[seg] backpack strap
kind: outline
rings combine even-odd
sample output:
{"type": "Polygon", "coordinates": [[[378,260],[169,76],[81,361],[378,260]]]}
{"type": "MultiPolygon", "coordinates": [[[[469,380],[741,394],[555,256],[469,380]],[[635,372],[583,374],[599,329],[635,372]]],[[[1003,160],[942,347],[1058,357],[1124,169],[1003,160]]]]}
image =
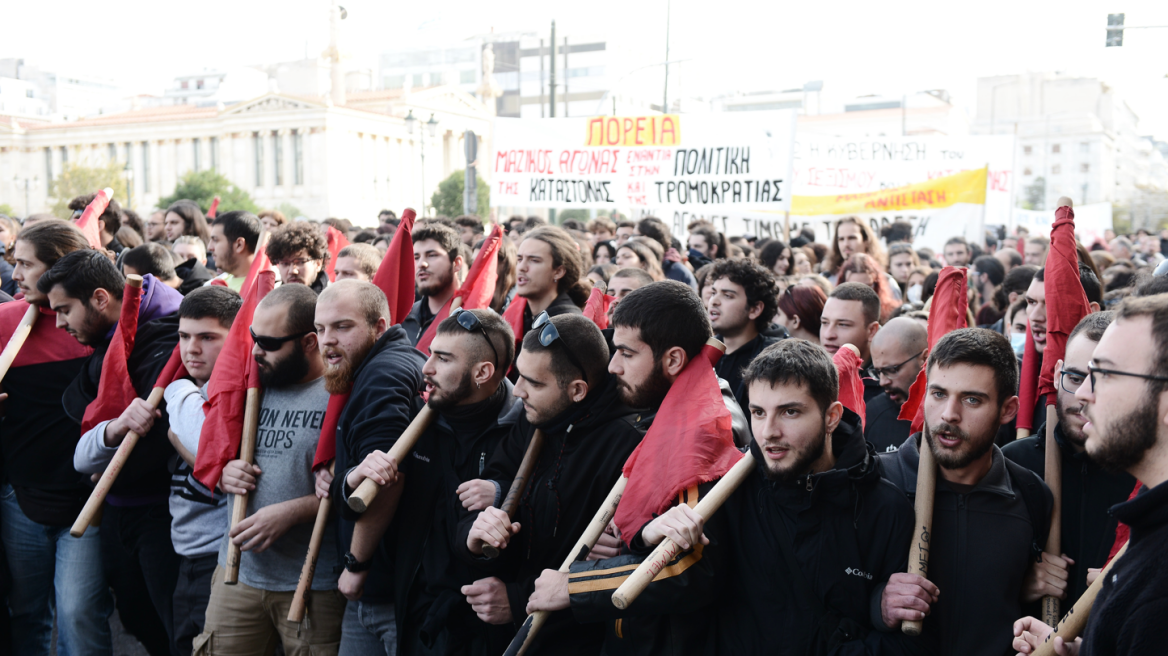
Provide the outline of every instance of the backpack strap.
{"type": "Polygon", "coordinates": [[[1031,546],[1032,554],[1035,560],[1040,560],[1044,548],[1049,534],[1051,514],[1052,509],[1041,481],[1034,473],[1009,459],[1004,458],[1007,470],[1012,482],[1021,496],[1028,513],[1030,521],[1034,530],[1034,540],[1031,546]]]}

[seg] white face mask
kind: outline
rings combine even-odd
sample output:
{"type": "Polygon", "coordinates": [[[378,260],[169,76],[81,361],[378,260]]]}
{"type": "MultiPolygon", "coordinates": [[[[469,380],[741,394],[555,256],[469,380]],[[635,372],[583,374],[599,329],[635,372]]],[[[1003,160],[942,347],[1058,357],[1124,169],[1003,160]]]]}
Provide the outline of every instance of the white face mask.
{"type": "Polygon", "coordinates": [[[922,303],[921,298],[923,287],[921,284],[914,284],[909,287],[907,291],[907,297],[910,302],[915,303],[922,303]]]}
{"type": "Polygon", "coordinates": [[[1016,332],[1011,334],[1010,339],[1012,347],[1017,356],[1022,357],[1025,351],[1026,337],[1025,333],[1016,332]]]}

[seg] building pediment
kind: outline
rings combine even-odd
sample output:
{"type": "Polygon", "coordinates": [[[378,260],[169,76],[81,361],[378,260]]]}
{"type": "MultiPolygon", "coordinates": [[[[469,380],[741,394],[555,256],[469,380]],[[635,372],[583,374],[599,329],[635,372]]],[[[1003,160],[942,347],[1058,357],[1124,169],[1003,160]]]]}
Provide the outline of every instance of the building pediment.
{"type": "Polygon", "coordinates": [[[269,93],[255,99],[239,103],[223,111],[221,115],[226,116],[259,113],[319,109],[327,106],[322,102],[284,95],[277,93],[269,93]]]}
{"type": "Polygon", "coordinates": [[[410,108],[435,112],[488,117],[488,110],[476,97],[455,87],[444,86],[427,89],[413,93],[403,98],[397,103],[399,107],[410,108]]]}

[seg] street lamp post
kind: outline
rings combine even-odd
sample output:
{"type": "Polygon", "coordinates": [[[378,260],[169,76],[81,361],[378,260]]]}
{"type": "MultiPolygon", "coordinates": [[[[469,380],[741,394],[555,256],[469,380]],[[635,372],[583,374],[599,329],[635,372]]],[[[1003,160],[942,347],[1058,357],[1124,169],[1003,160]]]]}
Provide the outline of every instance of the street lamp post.
{"type": "Polygon", "coordinates": [[[123,171],[127,181],[127,207],[132,209],[133,201],[133,184],[134,172],[130,162],[128,160],[123,169],[123,171]]]}
{"type": "Polygon", "coordinates": [[[19,175],[15,175],[13,179],[14,187],[18,190],[23,187],[25,195],[25,218],[30,214],[30,190],[38,187],[39,176],[21,179],[19,175]]]}
{"type": "MultiPolygon", "coordinates": [[[[419,133],[419,143],[421,159],[422,204],[424,217],[426,214],[426,200],[425,196],[426,192],[425,177],[425,133],[419,133]]],[[[438,122],[432,112],[430,119],[424,124],[429,135],[432,138],[436,136],[438,122]]],[[[414,133],[415,125],[419,120],[413,116],[412,110],[410,110],[404,120],[405,120],[407,131],[411,135],[414,133]]]]}

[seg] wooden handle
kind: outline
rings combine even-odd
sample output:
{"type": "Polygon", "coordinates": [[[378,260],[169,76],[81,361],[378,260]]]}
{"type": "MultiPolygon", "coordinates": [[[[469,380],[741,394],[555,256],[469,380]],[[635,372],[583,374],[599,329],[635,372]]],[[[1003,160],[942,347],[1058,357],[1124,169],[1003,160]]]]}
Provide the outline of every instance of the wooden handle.
{"type": "Polygon", "coordinates": [[[39,315],[39,307],[30,304],[25,313],[12,334],[0,355],[0,381],[3,380],[31,331],[39,315]]]}
{"type": "MultiPolygon", "coordinates": [[[[558,571],[567,573],[572,563],[586,558],[589,552],[614,516],[624,492],[628,479],[622,475],[614,485],[589,524],[570,552],[558,571]]],[[[546,621],[549,613],[545,611],[538,611],[528,616],[506,650],[503,656],[522,656],[527,650],[542,626],[546,621]]]]}
{"type": "MultiPolygon", "coordinates": [[[[131,431],[125,436],[111,460],[107,465],[102,475],[70,530],[71,536],[79,538],[83,536],[88,526],[93,525],[95,521],[100,521],[98,514],[105,499],[140,438],[138,433],[131,431]]],[[[153,408],[157,408],[163,397],[164,387],[154,387],[147,399],[147,403],[153,408]]]]}
{"type": "MultiPolygon", "coordinates": [[[[936,469],[933,452],[922,432],[919,450],[920,454],[915,498],[915,533],[908,560],[908,572],[928,579],[928,564],[935,496],[936,478],[936,469]]],[[[902,632],[911,636],[919,636],[923,629],[923,620],[905,620],[901,625],[902,632]]]]}
{"type": "MultiPolygon", "coordinates": [[[[248,388],[246,394],[246,402],[244,414],[244,423],[240,446],[239,459],[249,463],[254,462],[260,410],[261,391],[257,388],[248,388]]],[[[237,583],[242,549],[228,537],[227,559],[224,580],[225,584],[232,585],[237,583]]],[[[248,494],[235,495],[228,534],[241,521],[247,516],[248,494]]]]}
{"type": "MultiPolygon", "coordinates": [[[[657,547],[617,589],[612,596],[613,604],[618,608],[624,610],[638,597],[668,563],[684,550],[671,539],[666,538],[657,547]]],[[[700,500],[693,510],[707,521],[754,470],[754,459],[751,453],[747,452],[714,486],[707,495],[700,500]]]]}
{"type": "MultiPolygon", "coordinates": [[[[436,416],[435,412],[427,403],[400,436],[391,448],[388,454],[399,466],[414,447],[421,435],[429,428],[436,416]]],[[[376,497],[380,489],[377,483],[370,479],[364,479],[348,500],[348,505],[355,512],[364,513],[376,497]]]]}
{"type": "Polygon", "coordinates": [[[1117,561],[1123,556],[1127,549],[1129,543],[1125,543],[1111,560],[1102,570],[1099,575],[1079,598],[1035,652],[1035,656],[1055,656],[1054,647],[1054,640],[1055,636],[1063,638],[1064,642],[1073,642],[1077,637],[1081,636],[1086,626],[1092,607],[1107,576],[1117,561]]]}
{"type": "MultiPolygon", "coordinates": [[[[319,502],[318,510],[310,540],[309,547],[287,618],[291,622],[300,623],[304,619],[306,611],[306,597],[310,589],[321,548],[331,508],[331,498],[321,498],[319,502]]],[[[330,463],[329,472],[333,474],[333,464],[330,463]]]]}
{"type": "MultiPolygon", "coordinates": [[[[523,457],[515,477],[501,505],[501,510],[514,520],[519,500],[522,495],[542,450],[545,435],[541,429],[536,429],[523,457]]],[[[483,546],[483,555],[489,559],[497,558],[502,552],[492,545],[484,545],[483,546]]]]}
{"type": "Polygon", "coordinates": [[[1029,437],[1030,433],[1029,429],[1022,428],[1018,428],[1016,432],[1016,439],[1023,439],[1029,437]]]}
{"type": "MultiPolygon", "coordinates": [[[[1058,421],[1055,404],[1046,406],[1045,465],[1044,479],[1053,496],[1052,514],[1048,536],[1044,552],[1061,556],[1061,453],[1055,437],[1055,427],[1058,421]]],[[[1045,595],[1042,599],[1042,621],[1050,626],[1055,626],[1061,616],[1059,598],[1045,595]]]]}

